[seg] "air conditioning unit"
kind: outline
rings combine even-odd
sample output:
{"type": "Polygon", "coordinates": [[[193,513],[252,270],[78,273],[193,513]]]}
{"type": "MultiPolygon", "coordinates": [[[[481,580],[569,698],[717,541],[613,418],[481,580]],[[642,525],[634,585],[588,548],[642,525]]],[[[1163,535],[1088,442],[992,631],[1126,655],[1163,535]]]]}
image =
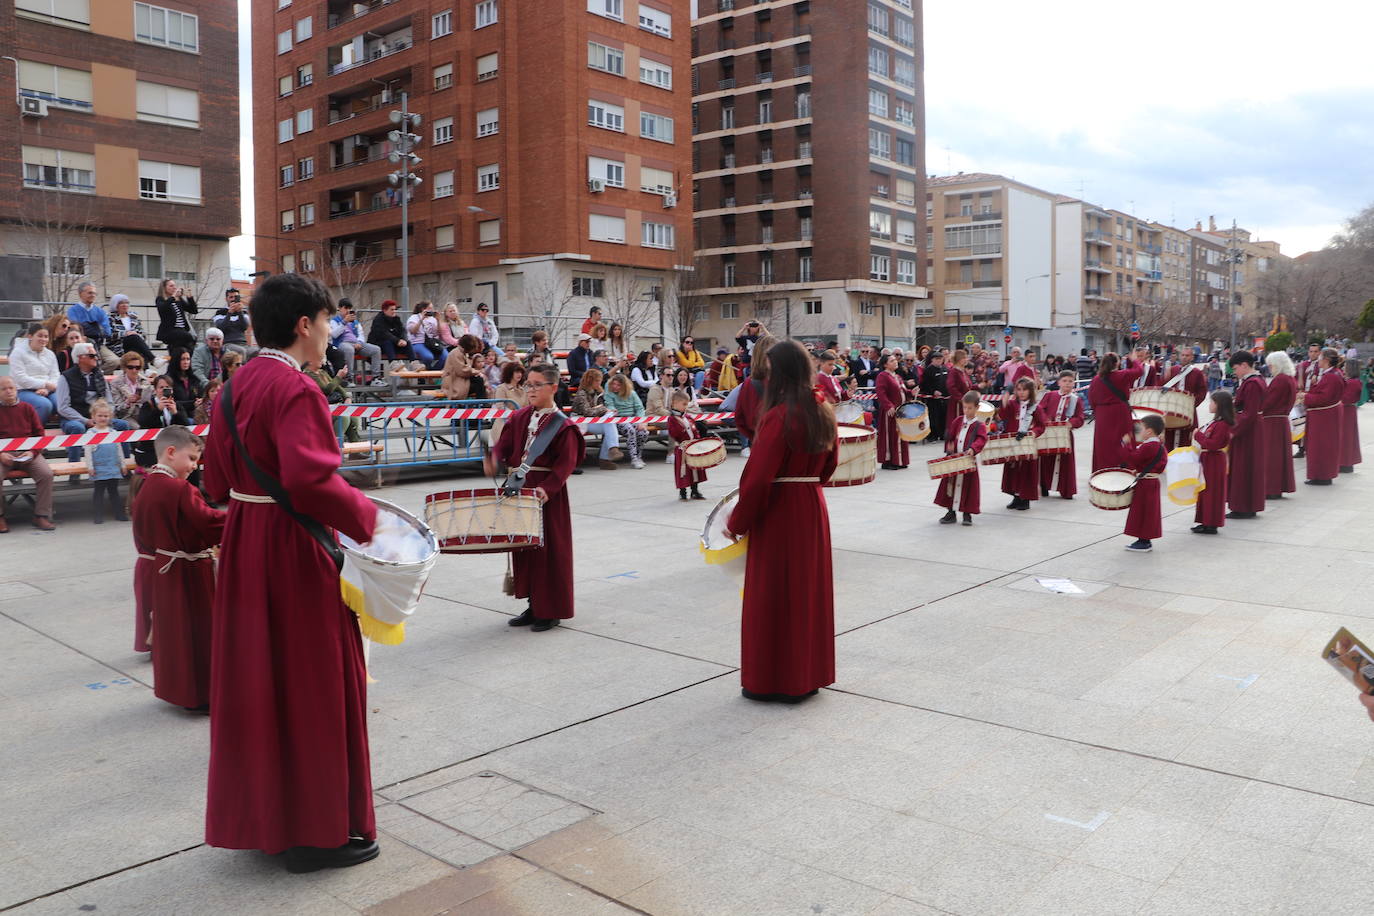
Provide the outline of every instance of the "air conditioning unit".
{"type": "Polygon", "coordinates": [[[588,189],[593,193],[600,193],[604,192],[606,185],[605,181],[603,179],[595,178],[588,178],[588,189]]]}
{"type": "Polygon", "coordinates": [[[49,104],[47,100],[41,98],[24,96],[20,100],[20,104],[22,116],[45,117],[49,115],[49,104]]]}
{"type": "Polygon", "coordinates": [[[677,204],[677,194],[674,192],[668,192],[663,195],[663,203],[662,205],[664,209],[673,209],[677,204]]]}

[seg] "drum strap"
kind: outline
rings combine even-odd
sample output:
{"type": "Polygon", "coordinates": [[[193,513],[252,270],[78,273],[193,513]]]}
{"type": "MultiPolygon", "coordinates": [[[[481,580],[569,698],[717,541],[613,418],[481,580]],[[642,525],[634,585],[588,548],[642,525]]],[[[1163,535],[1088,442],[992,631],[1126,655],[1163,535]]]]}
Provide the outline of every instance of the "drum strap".
{"type": "Polygon", "coordinates": [[[232,380],[226,378],[216,411],[230,432],[238,453],[248,471],[258,485],[323,548],[338,570],[342,571],[345,558],[342,550],[334,536],[323,523],[294,509],[289,496],[281,483],[261,469],[252,458],[243,443],[236,423],[231,388],[232,380]]]}
{"type": "Polygon", "coordinates": [[[1129,405],[1129,397],[1125,394],[1113,383],[1108,375],[1101,375],[1101,379],[1112,394],[1123,402],[1129,405]]]}
{"type": "Polygon", "coordinates": [[[515,496],[523,486],[525,479],[530,471],[536,469],[533,462],[540,458],[557,434],[569,422],[561,413],[549,414],[550,418],[539,430],[523,458],[522,464],[510,473],[501,487],[504,496],[515,496]]]}

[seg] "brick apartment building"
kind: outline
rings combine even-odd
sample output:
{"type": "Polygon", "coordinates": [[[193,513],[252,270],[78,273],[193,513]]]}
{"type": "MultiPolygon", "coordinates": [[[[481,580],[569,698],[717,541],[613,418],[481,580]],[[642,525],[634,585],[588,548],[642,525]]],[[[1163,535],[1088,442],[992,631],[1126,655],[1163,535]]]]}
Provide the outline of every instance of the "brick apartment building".
{"type": "MultiPolygon", "coordinates": [[[[169,276],[204,299],[218,300],[229,283],[228,239],[240,233],[237,29],[236,4],[219,0],[167,0],[160,4],[118,0],[0,0],[0,46],[18,61],[3,61],[0,79],[6,93],[17,71],[16,104],[0,116],[0,184],[0,255],[43,260],[45,298],[73,302],[78,282],[92,280],[102,298],[123,292],[137,304],[151,304],[159,280],[169,276]]],[[[0,288],[0,299],[14,298],[0,288]]]]}
{"type": "Polygon", "coordinates": [[[689,0],[254,0],[253,74],[258,264],[262,269],[310,272],[365,309],[402,295],[401,192],[389,184],[392,120],[405,92],[409,110],[420,115],[418,185],[409,203],[411,301],[458,302],[467,319],[478,301],[490,304],[503,332],[521,340],[534,327],[547,327],[562,344],[594,304],[641,339],[658,336],[660,309],[671,314],[678,266],[690,263],[692,219],[685,192],[690,168],[689,0]]]}
{"type": "Polygon", "coordinates": [[[694,207],[697,224],[696,272],[693,278],[694,330],[698,338],[731,339],[745,321],[758,318],[776,333],[838,342],[910,342],[916,318],[927,308],[923,278],[918,275],[924,226],[924,111],[920,0],[771,0],[700,0],[693,38],[694,207]]]}

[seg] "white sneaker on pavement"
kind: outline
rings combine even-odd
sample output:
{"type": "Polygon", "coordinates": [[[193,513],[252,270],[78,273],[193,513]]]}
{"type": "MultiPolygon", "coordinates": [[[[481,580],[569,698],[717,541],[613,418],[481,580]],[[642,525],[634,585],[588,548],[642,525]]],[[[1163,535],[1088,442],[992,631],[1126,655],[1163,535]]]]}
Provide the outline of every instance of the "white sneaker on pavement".
{"type": "Polygon", "coordinates": [[[751,450],[749,447],[745,447],[740,451],[740,456],[747,459],[750,455],[751,450]]]}
{"type": "Polygon", "coordinates": [[[631,460],[631,466],[635,469],[642,469],[645,467],[645,463],[642,459],[636,458],[631,460]]]}

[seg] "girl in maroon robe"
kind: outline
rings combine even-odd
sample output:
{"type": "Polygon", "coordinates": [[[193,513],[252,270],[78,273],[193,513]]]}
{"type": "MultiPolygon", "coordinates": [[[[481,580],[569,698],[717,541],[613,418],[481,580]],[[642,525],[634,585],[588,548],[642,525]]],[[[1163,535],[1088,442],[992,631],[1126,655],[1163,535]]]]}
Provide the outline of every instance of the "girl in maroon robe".
{"type": "Polygon", "coordinates": [[[1166,468],[1168,455],[1162,439],[1164,428],[1163,417],[1152,413],[1140,419],[1141,441],[1133,447],[1128,440],[1122,443],[1126,453],[1126,467],[1136,471],[1138,476],[1123,533],[1137,539],[1126,548],[1139,553],[1152,550],[1152,540],[1162,537],[1161,493],[1160,476],[1166,468]]]}
{"type": "Polygon", "coordinates": [[[1039,457],[1041,494],[1047,497],[1051,491],[1057,491],[1063,499],[1071,499],[1077,494],[1075,445],[1073,430],[1081,428],[1085,421],[1085,411],[1082,397],[1075,393],[1076,372],[1067,370],[1059,374],[1057,390],[1046,393],[1038,406],[1045,422],[1065,422],[1069,423],[1070,451],[1064,454],[1047,454],[1039,457]]]}
{"type": "Polygon", "coordinates": [[[1201,450],[1201,468],[1205,486],[1198,496],[1195,511],[1195,526],[1190,530],[1200,534],[1216,534],[1225,523],[1228,477],[1228,449],[1235,420],[1233,399],[1229,391],[1220,389],[1211,394],[1213,421],[1206,426],[1195,431],[1192,442],[1201,450]]]}
{"type": "MultiPolygon", "coordinates": [[[[974,387],[967,370],[968,352],[962,349],[956,349],[953,353],[947,375],[946,384],[948,402],[951,406],[962,405],[963,395],[974,387]]],[[[956,411],[951,408],[951,415],[957,415],[956,411]]]]}
{"type": "Polygon", "coordinates": [[[1306,453],[1306,483],[1310,485],[1329,485],[1339,474],[1342,433],[1342,416],[1345,381],[1336,366],[1339,356],[1336,350],[1328,348],[1322,350],[1318,369],[1311,373],[1312,386],[1303,399],[1307,412],[1306,453]]]}
{"type": "MultiPolygon", "coordinates": [[[[979,514],[981,499],[979,474],[976,467],[973,471],[940,479],[934,499],[935,504],[949,510],[941,519],[941,524],[952,524],[956,518],[956,510],[963,513],[963,525],[972,525],[972,515],[979,514]]],[[[988,436],[984,424],[976,418],[980,399],[976,391],[967,391],[961,398],[962,414],[953,417],[947,426],[945,441],[945,455],[979,455],[986,444],[988,436]]]]}
{"type": "MultiPolygon", "coordinates": [[[[1035,383],[1031,378],[1022,377],[1016,381],[1012,397],[1001,408],[1001,417],[1006,433],[1016,435],[1018,439],[1039,436],[1044,430],[1044,416],[1035,402],[1035,383]]],[[[1028,510],[1031,502],[1040,498],[1040,476],[1038,455],[1027,458],[1010,461],[1003,464],[1002,491],[1014,497],[1006,508],[1017,510],[1028,510]]]]}
{"type": "Polygon", "coordinates": [[[741,664],[742,694],[749,699],[797,703],[835,680],[832,564],[829,521],[822,484],[831,478],[837,463],[836,425],[830,409],[814,398],[810,357],[798,342],[787,340],[772,347],[765,407],[752,455],[741,476],[738,502],[727,523],[730,533],[750,536],[744,587],[741,664]]]}
{"type": "Polygon", "coordinates": [[[911,399],[897,371],[898,357],[893,354],[882,359],[876,382],[877,406],[876,424],[877,438],[877,457],[883,469],[892,470],[908,468],[909,463],[908,443],[898,436],[896,410],[911,399]]]}
{"type": "Polygon", "coordinates": [[[1098,371],[1088,387],[1088,403],[1092,406],[1094,419],[1094,433],[1092,463],[1092,472],[1106,468],[1119,467],[1124,464],[1123,438],[1130,438],[1133,426],[1133,417],[1129,402],[1129,390],[1143,372],[1143,366],[1127,369],[1118,369],[1119,357],[1114,353],[1107,353],[1101,360],[1098,371]]]}
{"type": "Polygon", "coordinates": [[[1267,442],[1264,436],[1262,413],[1266,389],[1264,381],[1254,368],[1254,355],[1245,349],[1230,356],[1229,363],[1238,382],[1235,394],[1236,422],[1233,429],[1228,484],[1229,518],[1254,518],[1265,509],[1266,468],[1265,457],[1267,442]]]}
{"type": "Polygon", "coordinates": [[[154,677],[154,695],[167,702],[194,711],[209,711],[211,655],[211,614],[216,586],[211,549],[221,542],[226,513],[206,505],[198,490],[185,479],[198,467],[203,443],[186,427],[172,426],[159,433],[153,445],[158,457],[135,501],[132,533],[138,556],[135,577],[142,589],[141,602],[151,610],[154,677]]]}
{"type": "Polygon", "coordinates": [[[1265,359],[1270,371],[1270,378],[1265,390],[1262,405],[1261,435],[1264,439],[1264,475],[1266,500],[1283,499],[1283,494],[1295,492],[1296,484],[1294,469],[1290,415],[1297,396],[1297,383],[1291,358],[1284,351],[1273,351],[1265,359]]]}
{"type": "Polygon", "coordinates": [[[750,362],[750,374],[740,385],[740,391],[734,407],[735,423],[743,444],[740,456],[749,457],[751,453],[750,446],[756,434],[756,429],[761,413],[760,408],[768,371],[768,352],[776,339],[770,336],[763,336],[755,343],[750,362]]]}
{"type": "Polygon", "coordinates": [[[226,425],[224,397],[230,397],[243,445],[261,471],[280,482],[296,511],[365,544],[377,528],[375,504],[339,477],[339,449],[326,399],[316,382],[301,371],[301,364],[323,362],[333,304],[320,282],[297,274],[280,274],[265,281],[254,294],[253,329],[262,351],[235,374],[221,395],[206,447],[204,484],[211,500],[228,503],[214,609],[211,676],[211,723],[206,839],[210,846],[288,853],[285,866],[294,873],[357,864],[377,856],[367,725],[366,674],[357,619],[341,599],[339,568],[320,543],[266,494],[249,471],[226,425]]]}
{"type": "Polygon", "coordinates": [[[668,430],[671,440],[679,444],[673,451],[675,484],[678,488],[680,500],[694,499],[703,501],[705,497],[699,492],[698,484],[707,480],[706,470],[688,465],[683,447],[686,443],[699,438],[694,424],[684,413],[689,403],[689,397],[684,392],[675,392],[672,396],[668,426],[668,430]]]}
{"type": "Polygon", "coordinates": [[[1363,463],[1359,439],[1357,411],[1362,389],[1362,383],[1358,376],[1359,371],[1357,361],[1348,359],[1345,364],[1346,378],[1344,384],[1342,415],[1342,440],[1340,467],[1340,473],[1353,473],[1355,464],[1363,463]]]}

